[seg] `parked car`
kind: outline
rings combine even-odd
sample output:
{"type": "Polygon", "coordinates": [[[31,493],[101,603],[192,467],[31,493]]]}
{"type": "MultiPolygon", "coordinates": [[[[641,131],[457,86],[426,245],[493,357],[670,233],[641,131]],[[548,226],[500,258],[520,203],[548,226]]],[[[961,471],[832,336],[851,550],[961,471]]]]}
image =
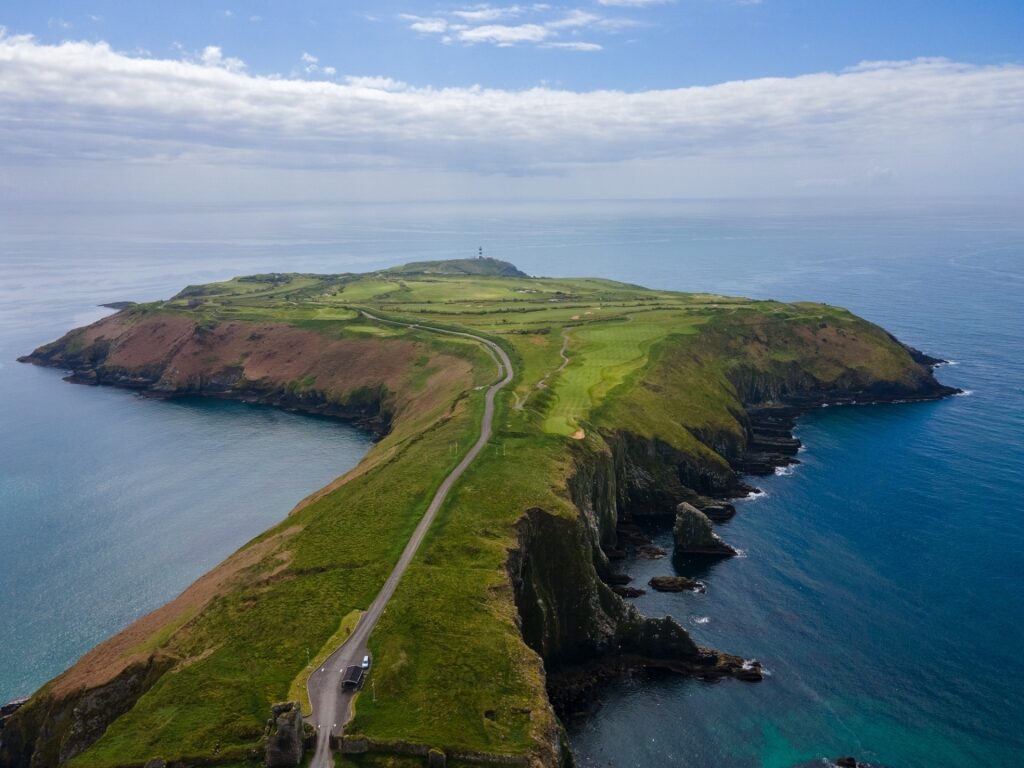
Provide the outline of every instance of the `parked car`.
{"type": "Polygon", "coordinates": [[[359,666],[353,665],[346,668],[341,683],[342,690],[356,690],[361,686],[364,676],[364,670],[359,666]]]}
{"type": "Polygon", "coordinates": [[[361,666],[363,670],[368,670],[370,667],[370,655],[365,655],[362,660],[361,666]]]}

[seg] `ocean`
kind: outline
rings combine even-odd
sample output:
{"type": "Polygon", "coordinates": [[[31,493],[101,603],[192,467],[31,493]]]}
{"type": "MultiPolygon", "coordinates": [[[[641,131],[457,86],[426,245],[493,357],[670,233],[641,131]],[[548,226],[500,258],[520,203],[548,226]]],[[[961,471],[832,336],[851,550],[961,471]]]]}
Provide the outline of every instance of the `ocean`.
{"type": "MultiPolygon", "coordinates": [[[[967,392],[939,403],[820,409],[798,423],[805,449],[792,473],[753,480],[765,493],[738,504],[738,515],[718,531],[744,555],[703,569],[671,558],[628,560],[624,567],[640,587],[654,574],[696,574],[708,584],[705,594],[648,594],[634,601],[646,614],[673,614],[703,643],[761,661],[772,674],[761,683],[703,683],[665,674],[641,674],[605,687],[590,708],[566,724],[581,766],[808,767],[845,754],[893,768],[1024,765],[1024,671],[1019,663],[1024,647],[1024,304],[1024,210],[993,201],[880,204],[655,201],[643,203],[514,204],[193,210],[4,210],[0,218],[0,701],[29,693],[97,642],[173,596],[200,574],[285,514],[298,500],[355,464],[370,446],[367,435],[337,423],[242,404],[149,400],[127,392],[66,384],[58,372],[17,364],[13,358],[102,313],[101,302],[165,298],[187,284],[260,271],[360,271],[412,260],[473,255],[479,247],[536,275],[593,275],[656,287],[841,304],[950,364],[937,370],[940,379],[967,392]]],[[[654,528],[651,536],[665,547],[671,532],[654,528]]]]}

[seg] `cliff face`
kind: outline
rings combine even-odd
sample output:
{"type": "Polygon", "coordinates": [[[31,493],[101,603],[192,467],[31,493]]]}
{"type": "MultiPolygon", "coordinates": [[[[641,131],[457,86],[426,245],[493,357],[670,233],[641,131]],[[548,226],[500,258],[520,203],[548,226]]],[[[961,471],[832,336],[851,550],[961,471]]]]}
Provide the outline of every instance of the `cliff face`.
{"type": "Polygon", "coordinates": [[[15,768],[38,768],[62,765],[81,753],[99,738],[110,724],[126,711],[172,666],[168,660],[151,656],[145,661],[130,665],[112,679],[96,687],[80,689],[67,696],[55,695],[50,687],[45,688],[9,719],[0,733],[0,766],[15,768]]]}
{"type": "MultiPolygon", "coordinates": [[[[708,479],[662,445],[647,443],[634,435],[611,435],[606,439],[593,436],[575,450],[574,471],[567,488],[579,515],[574,519],[533,508],[518,522],[519,544],[509,555],[508,565],[525,642],[541,656],[548,672],[549,692],[559,711],[588,692],[597,681],[619,669],[640,666],[666,667],[705,678],[731,676],[760,679],[760,671],[738,657],[698,646],[672,617],[647,618],[613,592],[605,581],[614,575],[603,549],[617,545],[616,528],[622,515],[644,514],[652,501],[659,509],[691,494],[680,478],[704,482],[708,479]]],[[[725,483],[728,488],[731,478],[719,478],[725,483]]]]}

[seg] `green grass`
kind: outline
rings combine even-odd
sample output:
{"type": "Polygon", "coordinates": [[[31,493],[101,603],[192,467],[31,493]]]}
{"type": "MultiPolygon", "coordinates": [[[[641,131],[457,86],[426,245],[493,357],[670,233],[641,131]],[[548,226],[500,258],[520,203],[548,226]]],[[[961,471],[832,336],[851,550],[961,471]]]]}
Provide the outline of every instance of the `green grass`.
{"type": "Polygon", "coordinates": [[[571,435],[579,429],[581,421],[588,418],[593,408],[599,405],[610,392],[647,361],[647,351],[653,342],[666,336],[669,330],[668,324],[655,322],[641,315],[642,319],[628,318],[624,321],[598,324],[570,331],[569,364],[549,385],[554,393],[553,404],[544,423],[545,430],[554,434],[571,435]]]}

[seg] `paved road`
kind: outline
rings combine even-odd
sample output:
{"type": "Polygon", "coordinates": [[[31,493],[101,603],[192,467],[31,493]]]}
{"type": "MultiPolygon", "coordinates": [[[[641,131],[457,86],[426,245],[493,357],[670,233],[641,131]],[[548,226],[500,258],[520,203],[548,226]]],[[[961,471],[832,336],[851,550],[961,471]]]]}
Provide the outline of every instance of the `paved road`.
{"type": "Polygon", "coordinates": [[[352,692],[343,692],[339,686],[346,666],[360,664],[367,652],[367,641],[453,485],[478,456],[491,437],[496,394],[512,380],[514,373],[510,360],[504,350],[494,342],[472,334],[445,330],[421,325],[384,320],[364,311],[363,315],[374,321],[469,338],[481,342],[495,357],[502,379],[488,388],[479,438],[451,473],[442,482],[388,579],[347,640],[310,676],[307,687],[313,710],[310,720],[319,731],[311,768],[334,768],[330,747],[330,734],[341,735],[351,715],[352,692]]]}

